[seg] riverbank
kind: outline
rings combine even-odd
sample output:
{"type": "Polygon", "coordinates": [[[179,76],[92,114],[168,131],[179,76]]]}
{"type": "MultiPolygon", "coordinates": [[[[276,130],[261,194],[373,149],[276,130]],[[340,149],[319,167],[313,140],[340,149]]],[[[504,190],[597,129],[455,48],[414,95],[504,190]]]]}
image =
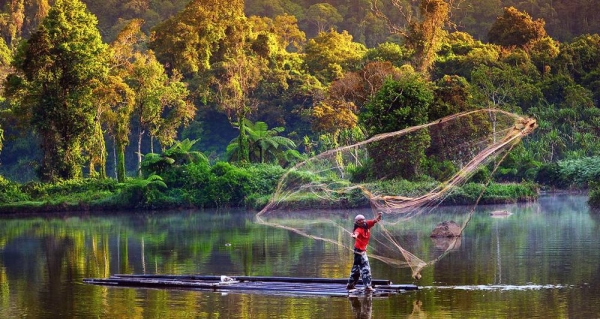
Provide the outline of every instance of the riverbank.
{"type": "MultiPolygon", "coordinates": [[[[126,185],[105,181],[100,184],[92,181],[80,182],[88,187],[73,187],[69,184],[64,184],[60,187],[45,187],[41,193],[38,188],[23,187],[22,190],[31,190],[21,196],[27,199],[0,204],[0,214],[39,214],[55,212],[108,211],[126,211],[218,208],[219,207],[242,207],[259,211],[271,200],[271,195],[263,192],[252,192],[233,194],[220,193],[222,198],[242,198],[235,201],[216,201],[209,205],[196,205],[184,196],[173,196],[181,193],[182,189],[157,188],[147,184],[143,185],[138,182],[126,185]],[[34,193],[31,189],[37,189],[34,193]]],[[[442,205],[471,205],[477,202],[481,204],[497,204],[536,201],[539,195],[539,187],[533,183],[491,183],[486,186],[476,183],[468,183],[460,187],[454,187],[446,195],[442,205]]],[[[310,209],[330,209],[371,207],[368,197],[360,191],[339,194],[334,198],[323,198],[310,193],[297,194],[278,202],[278,207],[310,209]]],[[[389,183],[378,185],[378,194],[396,194],[398,190],[391,190],[389,183]]],[[[418,190],[423,187],[415,183],[408,186],[418,190]]],[[[203,189],[204,193],[215,193],[215,190],[203,189]]],[[[232,186],[233,191],[239,189],[232,186]]],[[[423,195],[415,193],[415,197],[423,195]]]]}

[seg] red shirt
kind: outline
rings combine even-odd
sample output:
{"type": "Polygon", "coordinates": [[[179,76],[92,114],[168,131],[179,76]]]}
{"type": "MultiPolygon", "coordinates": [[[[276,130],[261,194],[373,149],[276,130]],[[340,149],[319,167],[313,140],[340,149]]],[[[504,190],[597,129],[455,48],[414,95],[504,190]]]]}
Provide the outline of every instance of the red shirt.
{"type": "Polygon", "coordinates": [[[369,243],[370,235],[370,228],[371,228],[375,225],[376,221],[374,220],[367,220],[366,222],[367,228],[368,229],[366,229],[362,227],[359,227],[353,232],[358,235],[355,239],[355,248],[360,250],[362,251],[366,251],[368,243],[369,243]]]}

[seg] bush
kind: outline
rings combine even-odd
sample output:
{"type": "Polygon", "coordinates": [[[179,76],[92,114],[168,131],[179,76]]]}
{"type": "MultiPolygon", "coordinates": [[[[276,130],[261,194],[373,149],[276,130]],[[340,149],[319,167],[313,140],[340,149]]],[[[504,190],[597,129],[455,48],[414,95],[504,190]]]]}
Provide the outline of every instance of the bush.
{"type": "Polygon", "coordinates": [[[592,182],[590,183],[589,196],[588,203],[592,208],[596,209],[600,209],[600,182],[592,182]]]}
{"type": "Polygon", "coordinates": [[[12,203],[29,200],[30,198],[28,195],[22,192],[19,185],[15,183],[9,181],[0,176],[0,204],[8,203],[12,203]]]}
{"type": "Polygon", "coordinates": [[[548,163],[550,164],[545,164],[541,166],[536,175],[534,180],[538,183],[542,185],[549,186],[555,188],[563,189],[568,187],[568,182],[564,180],[561,175],[560,168],[558,163],[548,163]]]}
{"type": "Polygon", "coordinates": [[[573,187],[578,188],[587,188],[590,182],[600,179],[600,157],[590,157],[574,160],[568,160],[542,165],[537,172],[534,180],[539,184],[561,189],[565,189],[573,187]]]}
{"type": "Polygon", "coordinates": [[[211,200],[218,206],[240,206],[244,204],[245,197],[248,193],[251,176],[246,170],[237,167],[225,162],[218,162],[211,168],[210,185],[208,188],[211,200]]]}
{"type": "Polygon", "coordinates": [[[248,188],[248,190],[251,194],[266,195],[270,195],[274,193],[277,186],[278,182],[285,172],[286,171],[282,167],[277,165],[261,164],[257,164],[246,167],[246,171],[249,173],[250,177],[248,188]]]}
{"type": "Polygon", "coordinates": [[[475,203],[483,191],[483,195],[478,203],[483,204],[489,204],[512,203],[519,201],[528,201],[535,200],[538,195],[538,188],[536,184],[532,183],[490,183],[485,189],[483,184],[475,183],[468,183],[460,187],[452,188],[448,197],[446,198],[445,203],[463,205],[475,203]]]}

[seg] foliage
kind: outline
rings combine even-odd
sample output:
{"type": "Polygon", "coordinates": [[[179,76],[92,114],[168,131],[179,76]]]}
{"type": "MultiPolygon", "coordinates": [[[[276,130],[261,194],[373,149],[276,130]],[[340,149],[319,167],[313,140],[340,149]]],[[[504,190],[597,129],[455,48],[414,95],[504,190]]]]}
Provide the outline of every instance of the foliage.
{"type": "Polygon", "coordinates": [[[600,157],[589,157],[573,160],[564,160],[544,165],[540,168],[534,180],[542,185],[560,189],[577,188],[587,188],[592,183],[600,179],[600,157]]]}
{"type": "Polygon", "coordinates": [[[504,158],[494,175],[494,180],[498,182],[514,182],[516,183],[526,181],[533,181],[535,178],[542,164],[542,163],[534,159],[532,152],[525,148],[523,144],[519,144],[504,158]]]}
{"type": "Polygon", "coordinates": [[[110,207],[114,205],[120,208],[124,207],[130,209],[136,208],[153,209],[171,207],[176,203],[165,195],[163,191],[168,188],[161,177],[157,175],[151,175],[144,179],[140,178],[130,179],[123,186],[123,190],[108,200],[103,200],[103,205],[110,207]]]}
{"type": "Polygon", "coordinates": [[[542,99],[542,95],[538,87],[533,84],[531,77],[526,76],[522,71],[505,63],[501,63],[496,66],[490,66],[482,65],[475,67],[471,73],[471,86],[473,95],[476,102],[481,105],[486,105],[511,111],[527,111],[528,107],[535,106],[542,99]]]}
{"type": "Polygon", "coordinates": [[[600,183],[597,181],[595,181],[590,183],[590,187],[588,204],[593,208],[595,209],[599,209],[600,207],[600,183]]]}
{"type": "MultiPolygon", "coordinates": [[[[283,166],[287,166],[301,158],[300,153],[294,150],[296,146],[294,142],[290,139],[282,136],[277,136],[285,129],[282,127],[276,127],[269,130],[266,123],[260,121],[253,123],[246,119],[239,131],[245,131],[248,139],[249,159],[251,163],[278,163],[283,166]]],[[[239,149],[239,137],[232,140],[228,146],[227,151],[229,159],[235,161],[240,161],[238,149],[239,149]]]]}
{"type": "Polygon", "coordinates": [[[148,54],[136,54],[132,69],[126,78],[126,82],[136,95],[135,103],[133,107],[133,115],[138,125],[137,141],[138,165],[141,165],[141,150],[142,136],[147,130],[150,136],[155,137],[160,141],[162,145],[168,146],[173,144],[177,135],[177,129],[188,124],[194,117],[196,108],[188,99],[189,92],[181,79],[180,75],[176,73],[169,78],[164,68],[156,59],[150,51],[148,54]]]}
{"type": "Polygon", "coordinates": [[[30,200],[30,198],[28,195],[22,192],[18,184],[7,180],[0,175],[0,204],[11,203],[30,200]]]}
{"type": "Polygon", "coordinates": [[[536,199],[538,195],[538,186],[533,183],[507,184],[491,183],[486,186],[484,184],[472,183],[467,183],[461,187],[453,189],[445,200],[445,203],[459,204],[462,205],[475,203],[482,194],[479,204],[491,204],[510,203],[532,201],[536,199]]]}
{"type": "Polygon", "coordinates": [[[158,60],[187,75],[208,70],[215,55],[227,39],[227,30],[243,13],[243,1],[237,0],[224,2],[219,0],[193,0],[188,3],[184,10],[157,25],[153,30],[153,36],[148,46],[156,52],[158,60]]]}
{"type": "Polygon", "coordinates": [[[427,122],[427,112],[430,105],[433,100],[433,93],[427,82],[425,81],[416,74],[406,73],[403,77],[395,81],[389,80],[385,82],[383,86],[373,98],[365,105],[365,109],[359,116],[360,122],[364,125],[366,130],[370,136],[382,133],[393,132],[411,126],[423,124],[427,122]]]}
{"type": "Polygon", "coordinates": [[[118,188],[117,182],[109,179],[101,180],[87,178],[89,179],[76,179],[64,181],[60,181],[55,183],[47,183],[31,182],[23,185],[22,190],[36,200],[47,200],[47,199],[55,196],[91,192],[100,192],[104,191],[115,192],[118,188]]]}
{"type": "Polygon", "coordinates": [[[43,181],[53,181],[81,176],[80,166],[83,160],[81,149],[90,139],[94,127],[95,111],[92,96],[93,88],[107,76],[106,55],[106,46],[101,40],[100,35],[96,27],[97,19],[87,11],[85,5],[78,0],[58,0],[50,10],[37,31],[21,46],[15,58],[16,71],[8,78],[8,95],[14,102],[21,121],[30,123],[40,136],[43,154],[39,175],[43,181]]]}
{"type": "MultiPolygon", "coordinates": [[[[545,186],[561,188],[585,188],[596,177],[594,165],[584,160],[600,156],[600,71],[599,20],[589,2],[556,0],[551,3],[467,0],[455,9],[453,1],[423,0],[404,6],[403,1],[359,1],[350,8],[345,2],[259,1],[176,0],[143,2],[107,0],[101,3],[83,0],[98,18],[104,39],[115,39],[108,52],[100,40],[95,19],[79,1],[70,0],[46,1],[28,1],[14,1],[0,9],[0,78],[11,74],[2,85],[0,142],[4,175],[39,163],[30,150],[42,144],[41,180],[79,179],[87,163],[90,176],[105,176],[107,148],[114,146],[121,185],[113,189],[98,189],[98,197],[118,194],[128,182],[125,175],[125,154],[137,154],[133,147],[126,149],[133,132],[137,137],[140,163],[143,143],[150,142],[144,164],[145,177],[156,171],[169,189],[156,188],[135,200],[144,201],[130,207],[159,207],[171,204],[209,206],[264,202],[266,194],[232,187],[228,196],[203,192],[214,185],[223,191],[225,183],[249,182],[244,172],[254,166],[219,168],[219,179],[206,159],[177,160],[186,153],[175,140],[188,137],[211,147],[211,162],[224,156],[225,146],[235,134],[223,133],[223,125],[245,127],[230,146],[241,151],[227,154],[241,161],[275,163],[288,167],[301,158],[295,146],[304,138],[307,155],[364,139],[363,130],[370,136],[424,123],[447,115],[490,105],[535,116],[541,126],[508,156],[492,177],[497,181],[516,182],[535,180],[545,186]],[[181,134],[181,126],[193,122],[195,134],[181,134]],[[458,32],[446,33],[445,22],[457,23],[458,32]],[[420,78],[409,71],[408,60],[424,75],[420,78]],[[159,140],[163,154],[154,154],[154,139],[159,140]],[[68,97],[54,93],[69,91],[68,97]]],[[[461,145],[460,127],[449,127],[444,134],[412,137],[401,146],[408,154],[393,154],[385,150],[398,145],[379,145],[380,153],[371,148],[375,162],[361,168],[349,168],[354,181],[369,181],[401,169],[403,176],[415,180],[446,177],[460,167],[446,150],[427,147],[429,140],[445,138],[461,145]],[[397,157],[403,165],[383,165],[397,157]]],[[[41,184],[26,184],[22,188],[27,197],[29,191],[48,192],[41,184]]],[[[93,187],[80,189],[81,198],[92,199],[93,187]]],[[[56,200],[75,202],[67,193],[55,192],[56,200]]],[[[491,172],[489,166],[473,179],[486,180],[491,172]]],[[[478,118],[464,125],[479,124],[478,118]]],[[[494,128],[485,126],[481,133],[494,128]]]]}
{"type": "Polygon", "coordinates": [[[161,154],[150,153],[145,155],[141,167],[142,172],[144,176],[148,176],[152,174],[162,175],[163,173],[176,167],[199,162],[208,162],[208,158],[200,152],[191,150],[193,146],[198,140],[190,141],[188,138],[180,142],[176,142],[173,146],[166,150],[161,154]]]}
{"type": "Polygon", "coordinates": [[[306,55],[305,59],[308,69],[323,83],[329,83],[337,79],[342,77],[345,72],[350,71],[355,71],[359,61],[361,61],[367,49],[361,44],[352,41],[352,36],[345,31],[340,33],[332,30],[328,32],[322,32],[314,38],[309,40],[305,48],[306,55]]]}
{"type": "MultiPolygon", "coordinates": [[[[426,123],[428,110],[433,98],[433,92],[422,78],[412,74],[408,74],[403,78],[397,81],[388,80],[377,94],[366,104],[365,109],[360,115],[360,119],[366,130],[371,135],[397,131],[409,127],[426,123]]],[[[426,132],[410,133],[400,139],[393,138],[386,141],[378,142],[369,148],[369,153],[373,160],[374,176],[379,177],[385,176],[389,178],[399,176],[411,179],[417,177],[431,137],[426,132]]]]}
{"type": "Polygon", "coordinates": [[[389,62],[398,67],[402,66],[407,60],[410,55],[407,48],[394,43],[388,42],[384,42],[373,48],[369,48],[365,54],[364,59],[368,62],[389,62]]]}
{"type": "Polygon", "coordinates": [[[542,19],[532,20],[528,14],[513,7],[506,7],[502,16],[497,18],[496,22],[492,25],[488,33],[488,38],[490,42],[504,46],[525,46],[546,36],[546,32],[544,28],[545,23],[542,19]]]}

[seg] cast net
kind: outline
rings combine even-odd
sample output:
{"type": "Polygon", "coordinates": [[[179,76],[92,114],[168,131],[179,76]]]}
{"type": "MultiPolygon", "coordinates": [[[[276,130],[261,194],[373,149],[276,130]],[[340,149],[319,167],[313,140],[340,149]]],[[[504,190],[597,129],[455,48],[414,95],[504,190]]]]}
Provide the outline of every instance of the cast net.
{"type": "Polygon", "coordinates": [[[328,242],[352,251],[354,240],[350,235],[353,229],[354,216],[360,213],[371,219],[378,212],[383,212],[383,220],[373,229],[368,250],[370,257],[392,265],[411,268],[413,277],[418,279],[422,270],[438,261],[446,254],[459,246],[462,232],[471,218],[489,179],[483,179],[477,198],[467,198],[460,187],[484,166],[492,173],[510,150],[537,127],[535,120],[497,109],[481,109],[448,116],[430,123],[376,136],[364,141],[325,152],[296,165],[283,175],[270,201],[256,216],[258,223],[285,229],[313,239],[328,242]],[[452,221],[457,236],[432,238],[431,234],[435,226],[452,221]],[[468,202],[470,206],[442,210],[439,205],[446,200],[450,203],[468,202]]]}

